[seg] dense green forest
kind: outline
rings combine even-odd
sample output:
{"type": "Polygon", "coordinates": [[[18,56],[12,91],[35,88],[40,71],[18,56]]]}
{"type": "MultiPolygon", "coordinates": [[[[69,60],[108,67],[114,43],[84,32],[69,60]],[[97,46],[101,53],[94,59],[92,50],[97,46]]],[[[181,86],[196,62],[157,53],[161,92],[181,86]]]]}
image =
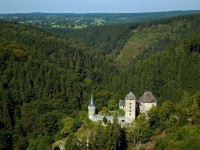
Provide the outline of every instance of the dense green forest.
{"type": "Polygon", "coordinates": [[[18,23],[7,22],[1,21],[1,34],[0,32],[1,40],[1,86],[0,91],[1,105],[1,148],[9,148],[18,146],[14,144],[25,144],[24,147],[27,147],[26,142],[38,142],[30,140],[36,136],[40,135],[39,139],[48,135],[48,142],[53,140],[52,134],[53,136],[59,129],[60,120],[65,116],[76,116],[76,113],[81,109],[83,104],[87,104],[87,100],[88,100],[92,90],[96,89],[97,83],[101,90],[101,85],[103,76],[109,76],[109,74],[103,75],[103,72],[112,69],[112,65],[108,62],[104,61],[98,53],[80,43],[64,38],[47,33],[39,29],[35,29],[34,27],[19,25],[18,23]]]}
{"type": "Polygon", "coordinates": [[[31,150],[36,149],[51,149],[51,144],[58,140],[65,139],[66,143],[66,149],[87,149],[87,140],[89,139],[89,149],[131,149],[139,145],[141,149],[148,145],[151,149],[197,149],[200,147],[199,143],[200,139],[199,135],[200,84],[200,15],[188,15],[177,17],[132,24],[100,26],[77,30],[63,30],[53,29],[47,31],[36,27],[21,24],[14,22],[0,21],[0,100],[0,149],[27,149],[31,150]],[[107,107],[112,110],[116,107],[108,107],[108,100],[117,104],[119,99],[124,97],[129,91],[133,91],[139,98],[146,90],[152,91],[158,100],[159,106],[153,109],[149,112],[150,119],[146,120],[146,116],[142,115],[133,123],[137,126],[122,129],[116,120],[112,125],[108,122],[106,127],[102,126],[90,121],[87,117],[87,105],[92,92],[95,98],[95,102],[99,111],[107,107]],[[77,145],[77,138],[81,139],[77,145]],[[146,145],[140,145],[146,143],[146,145]]]}
{"type": "Polygon", "coordinates": [[[105,58],[110,60],[115,66],[118,73],[113,75],[111,80],[109,80],[110,84],[109,89],[120,94],[121,97],[134,88],[135,95],[142,95],[144,91],[151,90],[161,99],[171,99],[176,100],[181,96],[183,91],[194,92],[199,89],[200,82],[199,81],[199,52],[198,47],[199,49],[200,21],[199,15],[188,15],[184,16],[171,18],[145,22],[132,24],[119,25],[105,26],[83,29],[79,31],[75,30],[68,30],[64,29],[60,30],[56,29],[51,29],[51,31],[62,34],[67,37],[72,37],[75,39],[93,47],[94,48],[99,49],[100,53],[105,56],[105,58]],[[196,45],[197,50],[192,50],[194,45],[196,45]]]}

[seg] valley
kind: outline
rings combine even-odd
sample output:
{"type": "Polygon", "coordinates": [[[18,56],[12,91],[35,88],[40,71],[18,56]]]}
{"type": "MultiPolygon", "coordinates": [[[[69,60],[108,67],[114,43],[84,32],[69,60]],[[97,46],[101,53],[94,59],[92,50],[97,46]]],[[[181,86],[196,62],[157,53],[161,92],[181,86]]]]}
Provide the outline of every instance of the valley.
{"type": "MultiPolygon", "coordinates": [[[[59,143],[64,143],[65,149],[130,149],[138,148],[143,149],[149,149],[199,149],[200,134],[200,56],[199,50],[200,44],[200,16],[198,13],[171,17],[169,14],[166,18],[161,15],[146,20],[133,21],[127,16],[125,23],[110,19],[116,15],[110,14],[108,23],[100,25],[83,24],[89,26],[77,29],[65,27],[53,27],[49,27],[49,23],[55,22],[53,13],[47,24],[38,25],[34,23],[22,23],[26,15],[32,20],[37,14],[18,15],[23,18],[20,22],[19,18],[11,19],[12,15],[6,19],[0,20],[0,131],[0,149],[25,149],[30,150],[59,148],[59,143]],[[121,114],[125,113],[119,107],[119,100],[132,90],[137,99],[147,91],[152,91],[157,101],[157,106],[148,111],[149,120],[142,112],[139,117],[133,120],[128,127],[122,129],[118,121],[118,115],[113,115],[113,123],[107,121],[103,127],[101,122],[93,122],[88,117],[88,110],[91,94],[94,94],[95,110],[103,116],[108,116],[110,111],[116,110],[121,114]]],[[[67,14],[77,17],[84,17],[77,14],[67,14]]],[[[93,14],[92,17],[85,17],[94,21],[93,14]]],[[[46,20],[37,16],[38,20],[46,20]]]]}

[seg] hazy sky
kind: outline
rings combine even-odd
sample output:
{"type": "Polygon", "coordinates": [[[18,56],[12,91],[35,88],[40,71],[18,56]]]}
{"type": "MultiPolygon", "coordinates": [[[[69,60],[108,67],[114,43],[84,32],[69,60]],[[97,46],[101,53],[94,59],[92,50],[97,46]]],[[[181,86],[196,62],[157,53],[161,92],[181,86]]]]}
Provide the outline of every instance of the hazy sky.
{"type": "Polygon", "coordinates": [[[159,11],[182,10],[200,10],[200,0],[0,0],[0,13],[14,13],[18,12],[22,13],[27,12],[55,12],[62,13],[60,12],[71,13],[99,13],[97,12],[107,13],[114,12],[112,13],[140,12],[155,12],[159,11]]]}

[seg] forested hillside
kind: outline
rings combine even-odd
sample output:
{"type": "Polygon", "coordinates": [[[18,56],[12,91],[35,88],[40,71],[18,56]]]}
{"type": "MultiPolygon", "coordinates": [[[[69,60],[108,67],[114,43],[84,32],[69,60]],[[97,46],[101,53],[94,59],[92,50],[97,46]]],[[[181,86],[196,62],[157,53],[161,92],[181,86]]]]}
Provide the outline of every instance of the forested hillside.
{"type": "Polygon", "coordinates": [[[137,24],[133,25],[127,24],[120,24],[118,25],[113,25],[97,26],[93,26],[79,30],[78,28],[77,30],[71,29],[60,29],[50,28],[46,28],[46,30],[57,33],[61,34],[67,37],[73,38],[81,42],[98,49],[105,54],[112,53],[119,53],[119,52],[123,47],[125,42],[128,40],[130,32],[137,24]]]}
{"type": "Polygon", "coordinates": [[[61,30],[55,30],[56,34],[39,28],[24,25],[14,22],[0,21],[0,136],[0,149],[51,149],[51,144],[60,139],[67,138],[69,145],[75,149],[86,148],[86,136],[90,130],[97,134],[90,134],[91,149],[101,149],[97,145],[106,146],[105,149],[118,149],[134,147],[136,144],[149,142],[155,136],[159,136],[166,130],[166,136],[155,143],[155,148],[182,148],[180,142],[184,143],[186,139],[184,137],[188,131],[193,132],[186,137],[192,142],[193,135],[199,141],[198,134],[191,134],[199,131],[199,115],[200,99],[199,100],[200,83],[200,15],[189,15],[184,16],[132,24],[95,27],[79,30],[62,30],[62,35],[59,34],[61,30]],[[158,100],[159,107],[149,114],[153,119],[145,120],[143,115],[136,121],[138,125],[137,128],[124,130],[120,128],[116,121],[113,125],[109,124],[105,127],[98,126],[87,119],[87,106],[91,93],[94,94],[97,111],[116,108],[107,106],[109,100],[114,106],[118,107],[118,100],[124,97],[128,92],[133,91],[138,97],[148,90],[152,91],[158,100]],[[165,140],[169,142],[170,137],[176,137],[177,143],[171,144],[166,143],[165,140]],[[76,140],[80,135],[83,139],[77,147],[76,140]],[[173,133],[173,129],[178,131],[173,133]],[[173,116],[177,116],[175,120],[173,116]]]}
{"type": "Polygon", "coordinates": [[[122,65],[128,65],[132,60],[141,59],[142,57],[146,57],[157,52],[165,51],[166,50],[170,48],[171,49],[183,43],[183,41],[190,41],[192,37],[197,36],[198,36],[200,32],[199,25],[199,16],[197,15],[188,15],[190,16],[177,17],[155,21],[153,22],[148,22],[142,26],[140,26],[131,32],[131,36],[121,51],[120,54],[117,59],[117,62],[122,65]]]}
{"type": "Polygon", "coordinates": [[[137,95],[141,95],[146,90],[152,90],[160,99],[178,99],[184,90],[194,92],[199,89],[198,69],[199,67],[199,52],[191,50],[195,42],[196,41],[197,48],[199,44],[200,26],[200,15],[185,15],[187,16],[182,16],[158,20],[132,24],[118,25],[96,27],[79,30],[66,30],[64,29],[50,30],[68,37],[72,37],[88,45],[98,48],[105,57],[111,59],[117,68],[119,74],[112,76],[112,83],[109,88],[114,92],[117,91],[121,96],[126,94],[128,91],[133,89],[137,95]],[[193,65],[193,61],[196,61],[195,65],[193,65]],[[177,96],[173,96],[176,92],[177,96]],[[192,75],[192,78],[188,77],[192,75]]]}
{"type": "Polygon", "coordinates": [[[10,149],[13,147],[24,149],[31,144],[38,144],[37,140],[47,140],[46,142],[50,143],[54,138],[52,135],[56,134],[60,127],[60,121],[65,115],[74,116],[81,108],[84,103],[87,105],[88,100],[92,92],[97,86],[100,88],[104,76],[109,77],[109,74],[104,75],[104,71],[112,69],[112,65],[101,58],[98,54],[98,52],[75,41],[50,34],[39,29],[33,27],[21,25],[17,23],[0,21],[0,26],[0,55],[1,64],[0,77],[0,81],[1,85],[0,90],[0,107],[1,129],[0,136],[1,140],[0,149],[10,149]]]}

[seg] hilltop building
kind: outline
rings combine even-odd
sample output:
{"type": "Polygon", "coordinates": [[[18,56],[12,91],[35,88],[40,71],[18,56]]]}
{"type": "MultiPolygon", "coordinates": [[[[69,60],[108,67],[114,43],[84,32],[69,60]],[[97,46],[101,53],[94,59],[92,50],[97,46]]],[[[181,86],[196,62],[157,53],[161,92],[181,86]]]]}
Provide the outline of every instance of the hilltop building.
{"type": "MultiPolygon", "coordinates": [[[[127,123],[131,123],[139,114],[140,113],[147,113],[153,106],[157,106],[157,101],[152,92],[148,91],[147,91],[137,100],[136,96],[131,92],[127,95],[126,94],[125,100],[119,100],[119,108],[124,110],[125,112],[125,116],[119,117],[118,119],[120,123],[124,122],[127,123]]],[[[104,117],[103,115],[100,115],[96,114],[96,108],[94,104],[94,100],[92,95],[91,98],[90,103],[88,107],[88,111],[89,119],[93,121],[102,121],[104,117]]],[[[107,118],[105,119],[109,120],[112,124],[114,116],[105,116],[107,118]]]]}

